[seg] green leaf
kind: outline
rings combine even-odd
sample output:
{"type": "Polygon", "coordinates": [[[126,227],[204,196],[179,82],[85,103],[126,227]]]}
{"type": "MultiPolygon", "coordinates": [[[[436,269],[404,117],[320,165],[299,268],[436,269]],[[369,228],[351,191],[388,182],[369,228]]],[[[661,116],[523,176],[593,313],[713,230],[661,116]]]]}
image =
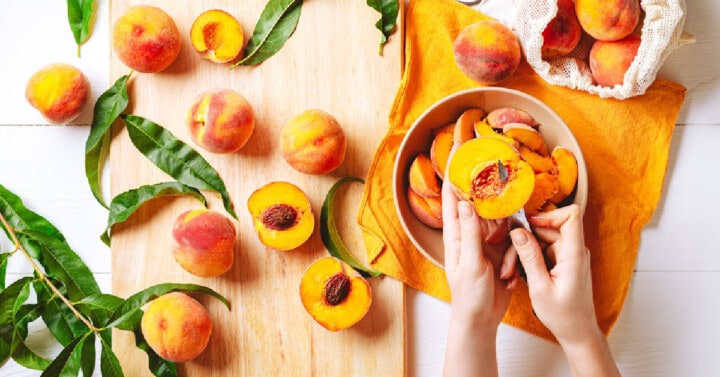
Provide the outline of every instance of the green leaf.
{"type": "Polygon", "coordinates": [[[15,324],[16,314],[29,295],[29,286],[32,281],[32,277],[24,277],[12,283],[12,284],[0,292],[0,339],[2,339],[4,344],[1,348],[3,352],[0,355],[0,364],[10,357],[11,353],[11,346],[15,330],[15,324]]]}
{"type": "Polygon", "coordinates": [[[7,262],[9,258],[12,254],[8,253],[0,253],[0,290],[4,289],[5,287],[6,276],[7,262]]]}
{"type": "Polygon", "coordinates": [[[375,24],[376,28],[381,32],[381,37],[379,49],[380,54],[382,53],[382,49],[395,28],[398,14],[399,6],[398,0],[367,0],[367,5],[379,12],[381,17],[375,24]]]}
{"type": "Polygon", "coordinates": [[[168,283],[155,285],[134,294],[126,299],[124,303],[118,308],[110,319],[110,323],[104,327],[116,327],[127,326],[133,316],[138,313],[143,305],[152,300],[167,293],[174,292],[194,292],[208,294],[218,299],[229,309],[230,307],[228,302],[222,295],[211,289],[200,285],[192,284],[168,283]]]}
{"type": "Polygon", "coordinates": [[[80,56],[80,46],[87,41],[90,35],[90,26],[93,9],[93,0],[67,0],[67,9],[69,25],[74,37],[75,41],[78,46],[78,56],[80,56]]]}
{"type": "Polygon", "coordinates": [[[261,14],[255,26],[253,34],[246,45],[243,54],[244,58],[233,66],[243,65],[247,66],[260,64],[272,56],[279,51],[294,31],[298,23],[301,12],[302,4],[302,0],[269,0],[261,14]]]}
{"type": "Polygon", "coordinates": [[[93,333],[89,332],[88,334],[75,339],[63,349],[60,353],[44,371],[40,377],[77,377],[81,366],[81,358],[85,343],[93,333]]]}
{"type": "Polygon", "coordinates": [[[73,340],[79,336],[87,332],[88,329],[82,321],[75,316],[72,312],[48,287],[43,281],[36,281],[33,283],[38,300],[46,305],[42,314],[42,318],[49,330],[62,346],[66,346],[73,340]]]}
{"type": "Polygon", "coordinates": [[[22,304],[28,299],[30,291],[30,285],[33,279],[30,277],[23,277],[13,283],[0,293],[0,339],[2,339],[0,347],[0,365],[10,356],[19,364],[27,368],[41,370],[49,365],[50,361],[39,356],[27,347],[24,342],[24,337],[27,333],[26,327],[28,322],[35,314],[28,314],[26,307],[22,304]]]}
{"type": "Polygon", "coordinates": [[[45,303],[36,303],[34,304],[30,304],[22,305],[15,315],[14,322],[15,320],[15,327],[18,332],[23,339],[27,338],[28,334],[28,324],[34,321],[41,316],[45,308],[45,303]]]}
{"type": "Polygon", "coordinates": [[[321,211],[320,224],[320,231],[322,240],[331,255],[344,261],[354,268],[361,274],[366,277],[376,277],[382,275],[382,273],[363,266],[354,258],[342,240],[336,226],[333,213],[333,202],[337,191],[342,184],[349,182],[358,182],[365,183],[362,179],[355,177],[343,177],[334,184],[326,195],[321,211]]]}
{"type": "Polygon", "coordinates": [[[124,375],[120,363],[111,346],[103,341],[101,339],[101,356],[100,361],[101,373],[103,377],[124,377],[124,375]]]}
{"type": "Polygon", "coordinates": [[[81,351],[80,364],[83,376],[87,376],[88,377],[92,376],[95,368],[96,355],[95,346],[95,335],[91,331],[86,339],[81,351]]]}
{"type": "Polygon", "coordinates": [[[129,102],[127,88],[127,82],[131,74],[128,74],[121,77],[108,89],[99,97],[95,104],[93,114],[93,120],[85,147],[85,172],[91,191],[96,199],[102,206],[107,207],[102,195],[101,184],[101,173],[104,162],[103,156],[105,151],[110,147],[111,126],[120,114],[126,109],[129,102]]]}
{"type": "MultiPolygon", "coordinates": [[[[42,232],[65,243],[65,239],[61,232],[46,219],[25,207],[21,199],[16,195],[0,184],[0,211],[6,219],[11,227],[17,232],[32,230],[42,232]]],[[[35,242],[24,237],[19,237],[19,241],[28,253],[45,267],[44,262],[41,257],[40,246],[35,242]]],[[[1,223],[0,225],[9,237],[11,236],[1,223]]]]}
{"type": "Polygon", "coordinates": [[[215,169],[196,151],[191,147],[177,138],[163,127],[151,121],[138,116],[130,115],[124,115],[130,139],[136,148],[159,168],[168,174],[180,183],[201,190],[211,190],[220,194],[226,211],[236,219],[238,218],[233,209],[233,205],[223,181],[215,169]]]}
{"type": "Polygon", "coordinates": [[[39,244],[42,248],[43,257],[47,265],[49,274],[60,280],[67,290],[67,295],[71,301],[78,301],[87,296],[97,294],[101,292],[93,274],[80,258],[67,244],[56,239],[44,233],[33,230],[22,231],[23,235],[28,237],[39,244]]]}
{"type": "Polygon", "coordinates": [[[90,310],[95,311],[102,310],[110,317],[124,301],[122,298],[111,294],[101,293],[95,295],[87,296],[80,301],[75,303],[75,308],[87,316],[90,310]]]}
{"type": "Polygon", "coordinates": [[[141,187],[127,191],[116,196],[111,202],[109,211],[107,227],[101,236],[102,241],[109,246],[111,241],[111,232],[113,225],[124,222],[138,209],[144,204],[150,200],[166,196],[185,195],[193,197],[199,201],[205,206],[207,206],[206,200],[202,193],[196,189],[177,182],[166,182],[142,186],[141,187]]]}
{"type": "Polygon", "coordinates": [[[148,356],[148,366],[153,375],[159,377],[176,377],[178,376],[176,363],[164,359],[157,355],[147,343],[139,327],[136,327],[134,331],[136,347],[144,351],[148,356]]]}

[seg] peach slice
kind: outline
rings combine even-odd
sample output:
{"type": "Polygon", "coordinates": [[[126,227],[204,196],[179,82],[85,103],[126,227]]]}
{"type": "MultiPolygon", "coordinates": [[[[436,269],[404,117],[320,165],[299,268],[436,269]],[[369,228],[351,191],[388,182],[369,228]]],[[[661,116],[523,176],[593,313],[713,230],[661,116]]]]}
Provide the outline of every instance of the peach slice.
{"type": "Polygon", "coordinates": [[[521,145],[518,150],[523,160],[527,162],[531,166],[533,170],[536,174],[541,173],[547,173],[552,171],[555,167],[555,166],[551,158],[546,156],[542,156],[529,148],[523,145],[521,145]]]}
{"type": "Polygon", "coordinates": [[[478,108],[473,108],[465,111],[460,115],[456,121],[454,132],[454,141],[458,146],[474,137],[474,124],[482,119],[486,116],[486,112],[482,109],[478,108]]]}
{"type": "Polygon", "coordinates": [[[453,145],[453,134],[449,132],[438,132],[434,138],[430,150],[430,159],[433,167],[437,175],[442,179],[444,179],[445,171],[447,164],[453,145]]]}
{"type": "Polygon", "coordinates": [[[407,191],[407,196],[409,207],[418,220],[429,227],[438,229],[442,229],[443,225],[442,212],[442,202],[440,197],[436,198],[425,198],[417,194],[410,188],[407,191]]]}
{"type": "Polygon", "coordinates": [[[239,56],[242,51],[244,40],[244,33],[241,25],[233,16],[224,11],[217,9],[213,9],[204,12],[197,17],[193,23],[191,28],[190,35],[191,42],[196,51],[203,57],[215,63],[225,63],[230,62],[239,56]]]}
{"type": "Polygon", "coordinates": [[[548,156],[548,148],[541,134],[534,128],[522,123],[509,123],[504,125],[503,130],[503,134],[515,140],[543,156],[548,156]]]}
{"type": "Polygon", "coordinates": [[[253,192],[248,199],[248,209],[253,219],[253,223],[262,244],[283,251],[295,249],[307,241],[314,231],[314,217],[308,197],[299,187],[287,182],[271,182],[253,192]]]}
{"type": "Polygon", "coordinates": [[[299,290],[300,297],[304,308],[316,322],[328,330],[333,331],[339,331],[351,327],[362,319],[367,313],[372,303],[372,293],[370,285],[360,274],[349,265],[339,259],[329,256],[318,259],[307,268],[302,277],[299,290]]]}
{"type": "Polygon", "coordinates": [[[476,122],[474,126],[474,130],[477,137],[492,137],[497,138],[509,144],[515,148],[519,147],[519,142],[514,139],[501,134],[497,132],[492,128],[488,124],[485,120],[481,120],[483,121],[476,122]]]}
{"type": "Polygon", "coordinates": [[[503,107],[490,111],[486,119],[488,124],[495,129],[502,129],[506,123],[522,123],[534,127],[539,125],[535,119],[528,113],[519,109],[508,107],[503,107]]]}
{"type": "Polygon", "coordinates": [[[554,196],[557,193],[559,184],[557,179],[554,175],[547,173],[541,173],[535,175],[535,183],[533,192],[528,201],[524,207],[526,214],[530,215],[537,214],[550,198],[554,196]]]}
{"type": "Polygon", "coordinates": [[[530,165],[523,161],[513,147],[507,143],[497,138],[487,137],[481,137],[469,141],[460,146],[451,158],[449,165],[448,178],[459,197],[472,203],[478,215],[486,219],[501,219],[511,215],[523,207],[533,192],[535,175],[530,165]]]}
{"type": "Polygon", "coordinates": [[[562,147],[555,147],[551,154],[551,157],[557,170],[558,187],[558,191],[549,201],[555,204],[560,203],[570,196],[575,189],[578,177],[578,165],[574,155],[570,150],[562,147]]]}
{"type": "Polygon", "coordinates": [[[409,169],[408,177],[410,189],[420,196],[428,198],[436,198],[440,196],[441,186],[432,163],[426,154],[419,154],[413,161],[409,169]]]}

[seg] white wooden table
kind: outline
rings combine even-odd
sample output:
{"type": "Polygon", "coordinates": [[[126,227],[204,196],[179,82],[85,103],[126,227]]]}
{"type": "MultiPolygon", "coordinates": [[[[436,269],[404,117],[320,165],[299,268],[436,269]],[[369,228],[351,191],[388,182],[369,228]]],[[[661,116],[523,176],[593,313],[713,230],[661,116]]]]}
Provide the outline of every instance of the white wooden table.
{"type": "MultiPolygon", "coordinates": [[[[671,144],[670,161],[658,210],[644,232],[634,278],[622,314],[610,337],[611,348],[625,376],[716,376],[720,368],[720,301],[720,227],[714,216],[720,212],[720,181],[717,152],[720,148],[720,24],[716,19],[720,11],[720,3],[715,0],[688,1],[686,30],[694,34],[699,42],[675,51],[660,71],[661,77],[680,82],[688,88],[688,94],[671,144]]],[[[65,2],[36,0],[2,0],[0,4],[0,84],[0,183],[23,198],[26,205],[58,226],[95,274],[103,290],[110,292],[110,251],[97,239],[106,220],[106,212],[94,200],[88,189],[83,169],[84,149],[88,128],[81,126],[45,126],[45,121],[24,100],[24,89],[28,76],[47,63],[60,61],[77,65],[91,81],[93,99],[109,86],[109,38],[108,1],[99,1],[95,25],[91,39],[83,48],[79,60],[65,17],[65,2]]],[[[408,332],[409,376],[431,377],[441,375],[449,312],[449,305],[409,288],[408,293],[408,332]]],[[[502,324],[498,340],[499,373],[504,376],[568,376],[569,372],[561,350],[555,345],[502,324]]],[[[49,357],[60,350],[51,346],[52,336],[41,325],[31,326],[30,347],[49,357]]],[[[22,258],[12,258],[8,270],[8,282],[32,272],[22,258]]],[[[0,368],[0,376],[38,376],[40,372],[25,370],[11,361],[0,368]]],[[[79,119],[80,123],[90,123],[92,110],[89,106],[79,119]]],[[[0,250],[8,251],[11,243],[2,237],[0,250]]]]}

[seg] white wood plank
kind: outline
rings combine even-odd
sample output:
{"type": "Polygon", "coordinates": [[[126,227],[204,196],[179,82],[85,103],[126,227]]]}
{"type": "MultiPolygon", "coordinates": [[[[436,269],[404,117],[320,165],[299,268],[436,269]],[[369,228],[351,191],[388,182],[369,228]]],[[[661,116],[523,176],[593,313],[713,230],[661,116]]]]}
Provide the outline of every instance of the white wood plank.
{"type": "Polygon", "coordinates": [[[720,243],[714,240],[718,230],[717,214],[720,213],[720,192],[717,188],[720,183],[720,179],[714,174],[718,171],[715,153],[720,142],[720,126],[693,125],[676,127],[670,151],[670,161],[660,202],[655,214],[643,233],[637,264],[637,270],[702,271],[720,271],[720,243]]]}
{"type": "Polygon", "coordinates": [[[86,75],[91,85],[91,100],[74,124],[89,124],[92,119],[92,108],[95,100],[109,85],[109,1],[95,1],[96,10],[91,37],[81,50],[81,57],[77,57],[77,48],[71,31],[68,25],[66,2],[62,1],[30,0],[2,0],[0,4],[0,24],[2,28],[0,35],[0,43],[3,47],[3,57],[0,61],[0,81],[3,86],[0,104],[0,124],[43,124],[47,123],[37,111],[29,105],[25,99],[25,85],[32,74],[45,65],[56,62],[62,62],[74,65],[86,75]]]}
{"type": "MultiPolygon", "coordinates": [[[[716,351],[720,345],[720,326],[715,325],[720,314],[720,302],[714,299],[720,286],[720,272],[638,272],[635,276],[623,311],[609,338],[610,347],[624,376],[714,376],[720,368],[720,360],[716,356],[716,351]]],[[[409,319],[409,357],[415,360],[408,376],[428,377],[441,375],[449,317],[449,305],[413,290],[408,290],[409,319]]],[[[548,376],[571,376],[561,349],[557,345],[502,324],[498,336],[498,359],[501,376],[543,377],[548,376]]]]}

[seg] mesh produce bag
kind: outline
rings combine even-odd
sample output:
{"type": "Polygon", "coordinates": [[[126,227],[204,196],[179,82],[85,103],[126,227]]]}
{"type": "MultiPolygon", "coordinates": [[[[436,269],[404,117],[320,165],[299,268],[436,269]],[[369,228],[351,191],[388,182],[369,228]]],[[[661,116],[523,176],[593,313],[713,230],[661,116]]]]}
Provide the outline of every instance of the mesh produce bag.
{"type": "Polygon", "coordinates": [[[539,0],[485,0],[478,8],[486,14],[498,18],[512,28],[520,40],[525,57],[530,66],[546,81],[552,84],[586,91],[598,95],[603,98],[613,97],[619,99],[624,99],[644,93],[654,80],[662,64],[671,52],[681,45],[694,42],[694,36],[683,32],[685,17],[685,0],[640,0],[640,5],[643,11],[638,27],[641,38],[638,54],[626,73],[624,84],[613,87],[594,86],[587,60],[593,39],[585,33],[576,49],[565,57],[544,61],[541,56],[541,47],[543,43],[542,32],[557,12],[557,1],[539,0]]]}

